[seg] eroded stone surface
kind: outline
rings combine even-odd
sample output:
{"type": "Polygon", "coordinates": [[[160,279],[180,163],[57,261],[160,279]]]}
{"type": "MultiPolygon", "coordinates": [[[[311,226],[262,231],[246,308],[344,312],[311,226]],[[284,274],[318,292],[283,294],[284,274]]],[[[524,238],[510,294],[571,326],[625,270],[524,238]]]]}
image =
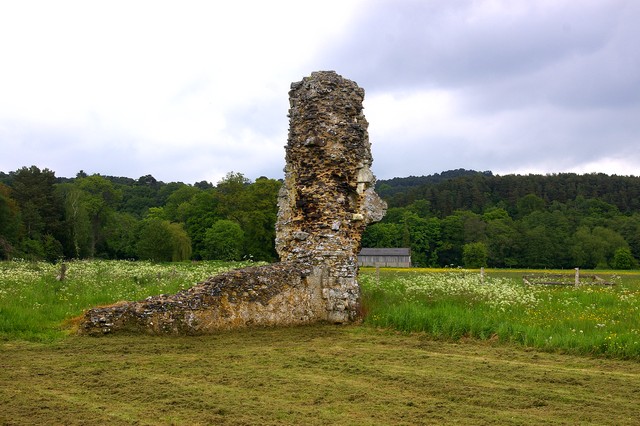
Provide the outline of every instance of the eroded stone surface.
{"type": "Polygon", "coordinates": [[[203,334],[225,329],[254,325],[280,325],[301,324],[315,321],[323,315],[321,289],[312,285],[306,280],[295,263],[281,262],[275,264],[232,271],[212,277],[191,288],[172,295],[153,296],[139,302],[121,302],[117,304],[87,311],[81,331],[90,334],[105,334],[117,331],[139,332],[153,334],[203,334]]]}
{"type": "Polygon", "coordinates": [[[341,322],[355,319],[359,294],[357,279],[357,254],[360,248],[361,235],[368,223],[382,219],[386,206],[374,191],[375,178],[370,170],[372,159],[367,129],[368,125],[363,113],[364,90],[352,81],[344,79],[334,72],[315,72],[311,76],[293,84],[290,93],[290,124],[286,156],[285,181],[280,193],[276,243],[276,248],[282,260],[297,260],[310,275],[308,279],[319,282],[327,305],[327,320],[341,322]]]}
{"type": "Polygon", "coordinates": [[[387,207],[374,191],[375,179],[370,169],[372,161],[367,129],[368,124],[362,112],[363,88],[331,71],[317,72],[290,86],[290,125],[286,154],[285,181],[279,195],[279,210],[276,228],[276,246],[281,262],[270,265],[228,272],[211,278],[177,294],[154,296],[138,302],[124,302],[87,311],[80,326],[80,333],[99,334],[126,331],[160,334],[199,334],[237,327],[300,324],[319,321],[348,322],[357,318],[359,296],[357,256],[362,234],[367,224],[381,219],[387,207]]]}

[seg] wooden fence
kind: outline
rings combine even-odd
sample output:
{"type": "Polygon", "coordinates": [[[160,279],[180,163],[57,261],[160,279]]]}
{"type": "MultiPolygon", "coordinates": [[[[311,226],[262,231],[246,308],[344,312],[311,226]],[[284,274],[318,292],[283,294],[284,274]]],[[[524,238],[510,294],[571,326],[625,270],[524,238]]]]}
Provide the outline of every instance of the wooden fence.
{"type": "Polygon", "coordinates": [[[595,285],[614,285],[614,283],[608,281],[596,275],[581,275],[579,269],[580,268],[575,268],[575,275],[565,274],[528,274],[523,276],[523,283],[530,285],[568,286],[595,285]]]}

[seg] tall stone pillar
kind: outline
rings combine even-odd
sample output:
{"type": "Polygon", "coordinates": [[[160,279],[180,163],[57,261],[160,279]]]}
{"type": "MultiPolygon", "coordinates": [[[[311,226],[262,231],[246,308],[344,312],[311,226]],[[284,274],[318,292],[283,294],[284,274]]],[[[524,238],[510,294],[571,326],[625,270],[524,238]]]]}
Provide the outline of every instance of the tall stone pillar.
{"type": "Polygon", "coordinates": [[[326,303],[328,321],[345,322],[356,318],[359,295],[357,258],[363,232],[367,224],[382,219],[387,205],[374,192],[375,179],[371,171],[372,158],[367,130],[368,124],[363,113],[364,90],[354,82],[344,78],[332,71],[316,72],[291,86],[289,115],[290,123],[286,155],[285,181],[279,197],[279,212],[276,227],[276,248],[282,261],[297,261],[308,274],[309,281],[320,286],[326,303]]]}

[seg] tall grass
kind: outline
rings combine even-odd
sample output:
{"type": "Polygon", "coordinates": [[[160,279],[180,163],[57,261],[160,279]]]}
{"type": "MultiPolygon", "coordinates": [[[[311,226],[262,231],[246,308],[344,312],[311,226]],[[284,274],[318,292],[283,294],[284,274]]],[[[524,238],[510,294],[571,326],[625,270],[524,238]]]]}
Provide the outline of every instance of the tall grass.
{"type": "Polygon", "coordinates": [[[550,351],[599,355],[627,359],[640,359],[640,276],[630,279],[610,278],[618,281],[618,285],[608,286],[553,287],[524,285],[519,277],[495,274],[482,280],[477,272],[428,272],[424,270],[391,270],[376,274],[373,270],[362,270],[360,280],[363,290],[363,302],[368,313],[365,322],[373,326],[388,327],[408,332],[424,332],[438,338],[457,339],[464,337],[499,340],[550,351]]]}
{"type": "MultiPolygon", "coordinates": [[[[492,270],[482,282],[479,273],[464,271],[402,270],[383,269],[378,275],[375,270],[363,268],[360,273],[366,324],[409,332],[423,332],[440,339],[471,338],[497,340],[546,350],[583,354],[592,354],[625,359],[640,359],[640,274],[630,274],[607,279],[618,282],[615,286],[550,287],[523,285],[520,274],[492,270]]],[[[217,262],[155,264],[147,262],[109,261],[70,261],[64,281],[55,280],[61,266],[38,262],[0,262],[0,340],[19,339],[35,341],[52,341],[65,336],[64,321],[79,315],[86,309],[123,300],[139,300],[152,295],[174,293],[220,272],[249,265],[247,263],[217,262]]]]}
{"type": "Polygon", "coordinates": [[[139,300],[152,295],[177,292],[211,276],[230,269],[247,266],[247,262],[211,262],[156,264],[148,262],[110,261],[69,261],[65,279],[59,282],[56,278],[61,266],[40,262],[13,261],[0,263],[0,340],[17,339],[36,341],[49,341],[57,339],[65,335],[63,324],[65,320],[78,316],[86,309],[123,300],[139,300]]]}

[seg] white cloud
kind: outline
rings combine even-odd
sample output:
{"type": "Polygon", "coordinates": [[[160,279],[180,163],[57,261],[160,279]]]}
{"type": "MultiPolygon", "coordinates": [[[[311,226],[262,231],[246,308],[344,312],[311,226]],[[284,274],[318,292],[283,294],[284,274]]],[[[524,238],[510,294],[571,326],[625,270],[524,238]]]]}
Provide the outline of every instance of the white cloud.
{"type": "MultiPolygon", "coordinates": [[[[43,160],[38,151],[53,149],[75,163],[77,169],[96,161],[87,157],[110,151],[135,167],[153,169],[158,175],[175,166],[175,159],[198,164],[203,152],[219,151],[221,155],[210,156],[211,164],[200,164],[197,168],[182,167],[188,178],[207,175],[209,170],[230,167],[246,170],[254,164],[241,160],[256,155],[252,151],[272,147],[271,135],[249,134],[246,125],[238,130],[239,117],[227,118],[236,111],[258,104],[273,104],[276,98],[280,99],[278,134],[280,150],[286,142],[286,135],[287,91],[292,80],[300,79],[307,62],[322,43],[339,34],[359,2],[329,1],[320,6],[291,1],[179,2],[157,1],[117,1],[103,2],[81,1],[40,2],[26,1],[0,5],[0,55],[5,59],[0,70],[0,133],[3,145],[10,144],[18,150],[0,163],[0,167],[8,170],[43,160]],[[74,158],[79,146],[85,151],[85,158],[74,158]],[[40,134],[38,141],[29,140],[34,133],[40,134]],[[227,150],[234,153],[234,158],[225,158],[227,150]],[[334,13],[339,5],[341,13],[334,13]]],[[[49,158],[61,170],[60,156],[52,152],[49,158]]],[[[105,164],[101,173],[119,169],[112,164],[105,164]]],[[[274,155],[261,155],[266,160],[274,155]]],[[[272,118],[275,112],[265,111],[272,118]]]]}
{"type": "Polygon", "coordinates": [[[543,172],[621,170],[631,174],[640,160],[638,149],[640,98],[639,3],[621,0],[589,1],[471,1],[445,2],[334,0],[317,3],[288,0],[216,2],[206,1],[25,1],[0,3],[0,143],[3,149],[0,170],[7,171],[33,164],[55,170],[58,176],[73,176],[78,170],[134,177],[150,174],[161,180],[216,181],[232,170],[251,176],[281,177],[287,131],[288,85],[318,69],[332,69],[366,88],[365,113],[369,121],[375,172],[380,178],[434,173],[457,167],[502,172],[526,170],[543,172]]]}

